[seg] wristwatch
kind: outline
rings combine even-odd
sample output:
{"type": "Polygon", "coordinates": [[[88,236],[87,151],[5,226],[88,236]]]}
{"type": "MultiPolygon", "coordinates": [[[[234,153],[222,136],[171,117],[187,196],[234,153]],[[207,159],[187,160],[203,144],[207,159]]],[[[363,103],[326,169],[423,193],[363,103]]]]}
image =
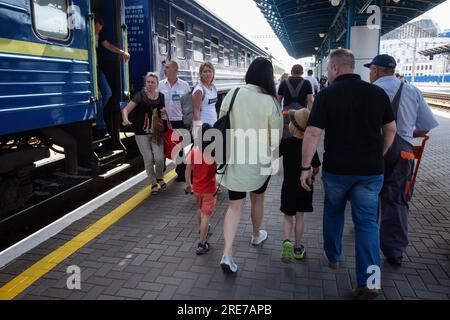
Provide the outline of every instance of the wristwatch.
{"type": "Polygon", "coordinates": [[[309,167],[303,167],[303,165],[301,171],[310,171],[311,169],[311,165],[307,166],[309,167]]]}

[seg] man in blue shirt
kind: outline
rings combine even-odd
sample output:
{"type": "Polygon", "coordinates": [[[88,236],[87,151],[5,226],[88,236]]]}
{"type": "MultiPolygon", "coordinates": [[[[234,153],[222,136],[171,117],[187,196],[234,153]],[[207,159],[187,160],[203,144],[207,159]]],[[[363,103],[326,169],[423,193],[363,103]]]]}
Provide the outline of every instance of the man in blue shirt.
{"type": "Polygon", "coordinates": [[[381,193],[381,208],[380,241],[381,250],[389,263],[395,266],[401,266],[403,255],[408,244],[408,202],[411,196],[411,192],[406,192],[411,181],[414,162],[413,149],[413,138],[425,136],[429,131],[438,126],[437,122],[431,110],[425,101],[420,91],[412,85],[403,82],[395,76],[396,60],[391,56],[384,54],[375,57],[371,63],[364,65],[370,69],[370,81],[384,90],[390,98],[397,125],[397,134],[393,144],[385,157],[385,174],[383,187],[381,193]]]}

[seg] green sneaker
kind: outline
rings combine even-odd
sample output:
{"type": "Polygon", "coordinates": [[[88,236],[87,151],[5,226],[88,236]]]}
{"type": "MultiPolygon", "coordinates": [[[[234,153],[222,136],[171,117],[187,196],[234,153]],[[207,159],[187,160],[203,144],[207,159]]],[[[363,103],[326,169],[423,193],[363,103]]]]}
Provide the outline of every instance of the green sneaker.
{"type": "Polygon", "coordinates": [[[281,256],[281,260],[285,262],[289,262],[293,257],[292,251],[293,247],[292,241],[286,240],[283,242],[281,256]]]}
{"type": "Polygon", "coordinates": [[[294,253],[293,255],[296,260],[300,260],[304,259],[306,252],[305,247],[302,245],[301,244],[299,248],[295,248],[293,249],[294,253]]]}

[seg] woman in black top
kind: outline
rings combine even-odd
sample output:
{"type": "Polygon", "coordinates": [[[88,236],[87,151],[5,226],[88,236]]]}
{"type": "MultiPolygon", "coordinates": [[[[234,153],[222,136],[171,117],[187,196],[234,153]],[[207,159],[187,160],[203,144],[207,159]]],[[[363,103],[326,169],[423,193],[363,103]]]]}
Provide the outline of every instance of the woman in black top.
{"type": "Polygon", "coordinates": [[[166,189],[166,185],[163,179],[163,171],[165,158],[164,153],[163,133],[164,129],[163,123],[161,119],[161,111],[165,106],[163,94],[157,91],[159,81],[158,76],[154,73],[148,73],[145,77],[145,86],[140,92],[136,93],[134,97],[122,111],[123,126],[132,126],[135,134],[136,142],[143,157],[146,171],[152,186],[152,194],[158,194],[158,183],[162,191],[166,189]],[[133,123],[129,120],[128,115],[133,110],[133,123]]]}

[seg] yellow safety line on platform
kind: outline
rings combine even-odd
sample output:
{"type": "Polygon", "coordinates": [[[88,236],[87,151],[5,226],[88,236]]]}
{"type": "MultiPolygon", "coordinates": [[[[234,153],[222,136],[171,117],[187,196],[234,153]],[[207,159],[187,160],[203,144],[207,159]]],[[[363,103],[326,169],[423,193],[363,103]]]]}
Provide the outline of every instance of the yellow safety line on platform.
{"type": "MultiPolygon", "coordinates": [[[[102,233],[111,226],[148,198],[151,196],[151,187],[149,186],[139,192],[134,196],[99,220],[87,229],[59,248],[49,254],[10,281],[0,288],[0,300],[11,300],[20,294],[35,282],[59,264],[102,233]]],[[[174,169],[164,177],[168,183],[177,176],[174,169]]]]}

